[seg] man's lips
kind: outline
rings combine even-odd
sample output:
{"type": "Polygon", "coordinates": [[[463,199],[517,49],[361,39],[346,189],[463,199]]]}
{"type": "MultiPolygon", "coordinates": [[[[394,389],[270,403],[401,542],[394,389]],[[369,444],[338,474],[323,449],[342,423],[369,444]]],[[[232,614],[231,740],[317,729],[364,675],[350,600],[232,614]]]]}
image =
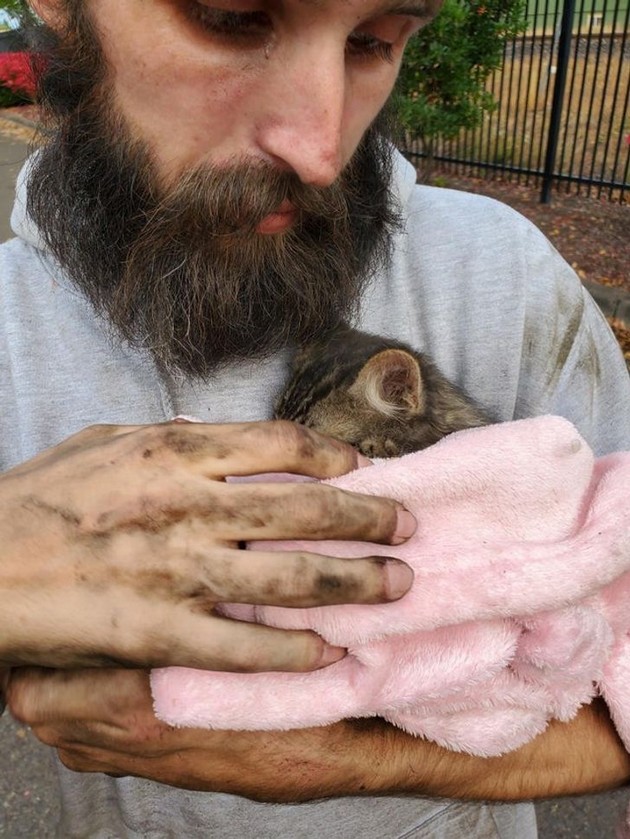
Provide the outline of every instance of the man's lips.
{"type": "Polygon", "coordinates": [[[285,200],[279,206],[277,210],[264,217],[260,223],[256,226],[256,232],[264,234],[272,234],[282,232],[288,229],[294,225],[298,214],[297,210],[289,200],[285,200]]]}

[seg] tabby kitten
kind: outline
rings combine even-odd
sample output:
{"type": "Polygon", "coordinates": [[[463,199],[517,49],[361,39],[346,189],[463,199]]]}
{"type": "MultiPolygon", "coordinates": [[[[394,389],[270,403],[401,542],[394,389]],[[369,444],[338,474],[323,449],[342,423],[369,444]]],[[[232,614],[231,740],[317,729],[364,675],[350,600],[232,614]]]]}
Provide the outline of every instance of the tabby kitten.
{"type": "Polygon", "coordinates": [[[276,406],[275,418],[293,420],[351,444],[368,457],[392,457],[426,448],[454,431],[488,424],[490,420],[466,395],[446,379],[426,356],[399,342],[362,332],[342,324],[320,339],[301,348],[293,359],[291,377],[276,406]]]}

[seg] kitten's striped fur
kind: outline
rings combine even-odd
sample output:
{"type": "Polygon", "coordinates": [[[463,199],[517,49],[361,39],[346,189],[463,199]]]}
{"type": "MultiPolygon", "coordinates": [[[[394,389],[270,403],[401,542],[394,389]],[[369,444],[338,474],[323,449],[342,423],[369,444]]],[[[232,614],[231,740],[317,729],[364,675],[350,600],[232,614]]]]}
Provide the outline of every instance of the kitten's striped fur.
{"type": "Polygon", "coordinates": [[[425,448],[448,434],[461,429],[489,424],[490,420],[470,398],[446,379],[426,356],[399,342],[362,332],[343,324],[322,338],[300,349],[293,360],[291,377],[276,406],[275,417],[297,421],[328,435],[349,442],[369,457],[392,457],[425,448]]]}

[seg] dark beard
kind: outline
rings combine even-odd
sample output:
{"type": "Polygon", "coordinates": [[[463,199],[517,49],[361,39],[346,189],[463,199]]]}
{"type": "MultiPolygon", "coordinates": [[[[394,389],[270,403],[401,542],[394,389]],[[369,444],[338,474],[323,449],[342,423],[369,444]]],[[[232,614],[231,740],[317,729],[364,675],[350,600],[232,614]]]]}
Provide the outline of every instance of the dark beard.
{"type": "Polygon", "coordinates": [[[387,263],[397,215],[391,193],[392,148],[378,126],[371,127],[353,158],[333,187],[322,189],[304,186],[295,175],[264,165],[237,164],[226,170],[203,165],[185,174],[172,189],[161,188],[149,153],[140,143],[131,142],[122,121],[110,118],[113,108],[102,86],[96,83],[82,106],[59,113],[55,134],[37,156],[29,179],[27,208],[49,248],[77,286],[130,344],[148,349],[162,367],[205,378],[223,364],[242,359],[264,357],[288,345],[304,343],[355,314],[366,282],[387,263]],[[287,198],[299,211],[295,227],[281,234],[263,235],[255,232],[256,225],[287,198]]]}

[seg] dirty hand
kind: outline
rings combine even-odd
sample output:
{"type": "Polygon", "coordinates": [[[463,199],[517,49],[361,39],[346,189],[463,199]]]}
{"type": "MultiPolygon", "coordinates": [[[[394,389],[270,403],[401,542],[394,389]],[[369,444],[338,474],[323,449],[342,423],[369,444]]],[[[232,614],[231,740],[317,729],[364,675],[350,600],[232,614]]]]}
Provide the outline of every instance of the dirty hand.
{"type": "Polygon", "coordinates": [[[91,427],[0,477],[0,665],[40,664],[49,667],[119,666],[142,667],[177,665],[241,671],[314,669],[341,658],[345,651],[329,647],[314,633],[285,631],[230,620],[215,613],[216,603],[233,602],[301,607],[339,603],[371,603],[398,599],[410,586],[413,573],[402,562],[375,557],[347,560],[310,554],[238,550],[248,540],[305,539],[347,539],[396,544],[412,534],[414,520],[392,500],[353,494],[315,483],[226,483],[224,477],[284,471],[319,478],[334,477],[357,467],[357,453],[349,447],[288,422],[223,425],[169,423],[153,427],[91,427]]]}

